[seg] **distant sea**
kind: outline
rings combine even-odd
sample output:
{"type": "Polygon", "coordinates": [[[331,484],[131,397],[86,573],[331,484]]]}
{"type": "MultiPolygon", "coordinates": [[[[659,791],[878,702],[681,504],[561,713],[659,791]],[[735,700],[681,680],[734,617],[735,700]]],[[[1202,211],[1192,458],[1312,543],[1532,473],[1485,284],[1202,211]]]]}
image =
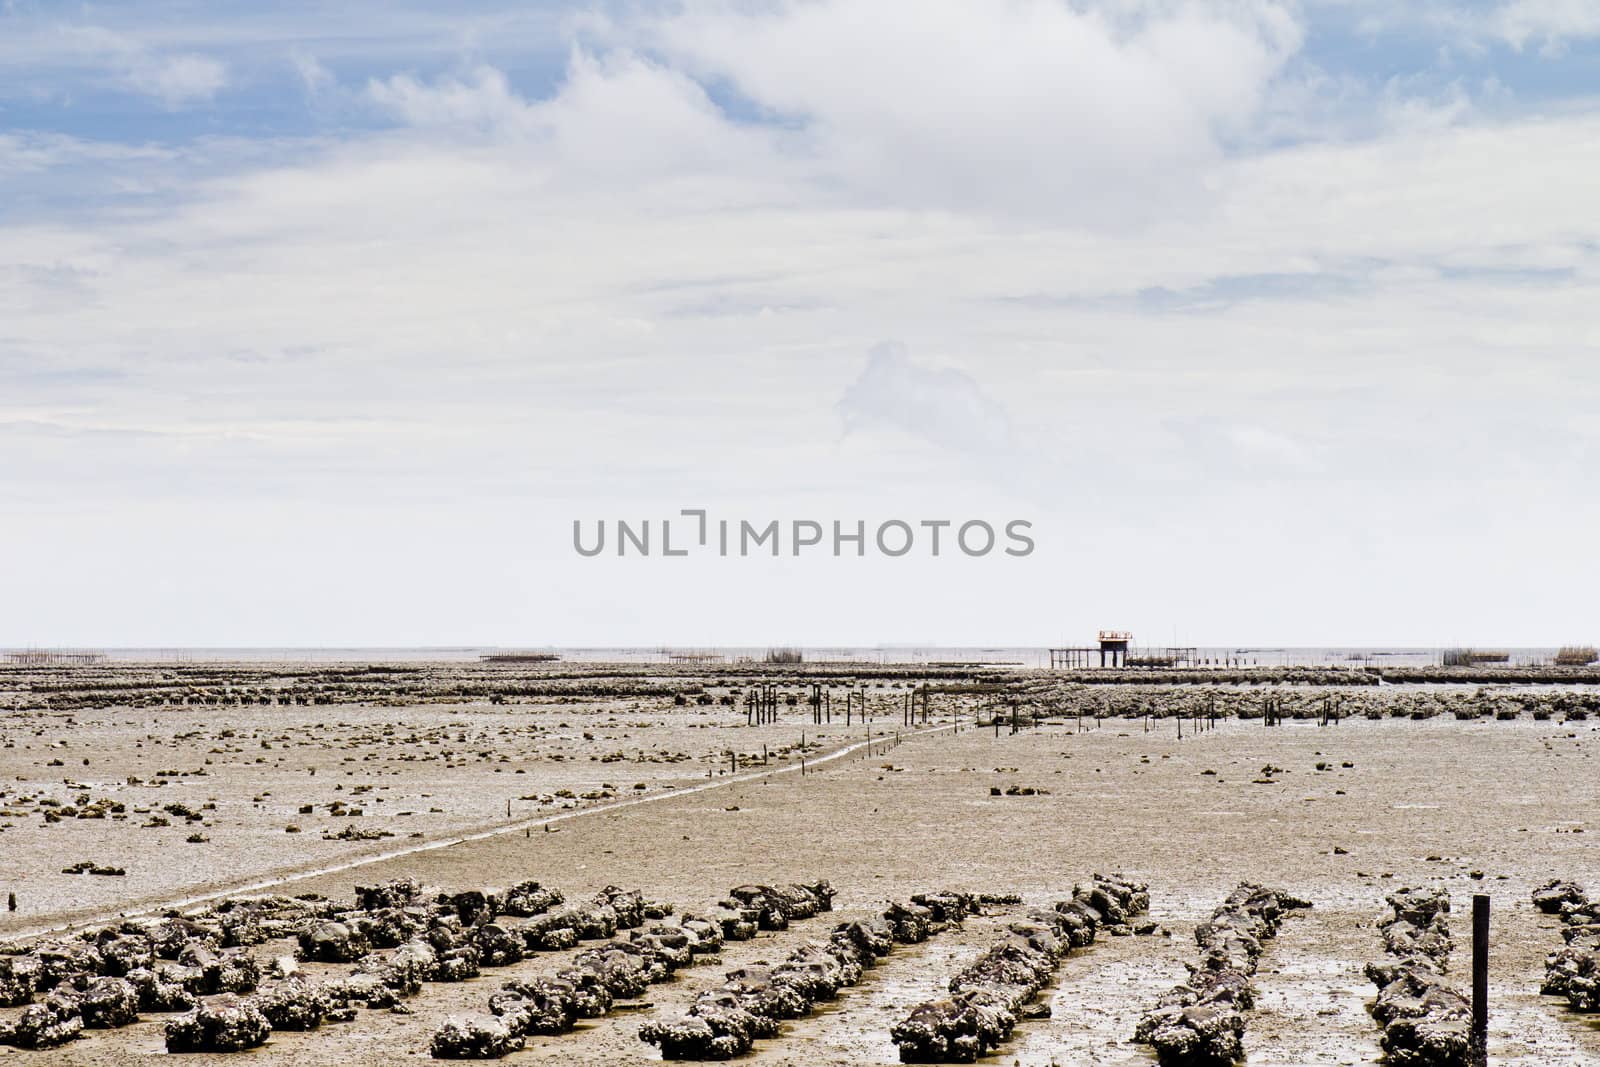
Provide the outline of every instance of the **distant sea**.
{"type": "MultiPolygon", "coordinates": [[[[675,655],[718,657],[725,662],[765,659],[770,647],[686,646],[564,648],[547,646],[466,646],[401,648],[97,648],[114,661],[163,662],[362,663],[409,662],[476,662],[482,655],[512,651],[552,652],[569,662],[666,663],[675,655]]],[[[1211,665],[1281,666],[1370,665],[1419,666],[1439,664],[1443,649],[1432,647],[1353,646],[1316,648],[1295,647],[1236,646],[1197,648],[1196,660],[1211,665]]],[[[889,645],[872,647],[796,646],[807,662],[844,661],[895,664],[972,663],[1034,667],[1050,666],[1047,647],[961,647],[889,645]]],[[[1555,656],[1556,648],[1499,648],[1495,650],[1508,653],[1511,665],[1546,663],[1555,656]]]]}

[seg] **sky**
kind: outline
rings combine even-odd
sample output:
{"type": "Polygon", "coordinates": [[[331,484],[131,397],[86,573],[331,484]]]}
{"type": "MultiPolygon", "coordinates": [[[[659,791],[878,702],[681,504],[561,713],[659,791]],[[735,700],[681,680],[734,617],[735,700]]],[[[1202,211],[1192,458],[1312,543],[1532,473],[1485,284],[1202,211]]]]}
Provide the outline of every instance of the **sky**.
{"type": "Polygon", "coordinates": [[[1130,628],[1141,644],[1541,646],[1600,639],[1600,493],[1600,5],[1588,0],[713,0],[564,3],[232,0],[0,1],[0,647],[934,645],[1082,644],[1100,628],[1130,628]],[[1029,554],[829,552],[660,555],[660,523],[690,508],[737,523],[1028,522],[1029,554]],[[579,555],[573,526],[656,523],[656,553],[579,555]]]}

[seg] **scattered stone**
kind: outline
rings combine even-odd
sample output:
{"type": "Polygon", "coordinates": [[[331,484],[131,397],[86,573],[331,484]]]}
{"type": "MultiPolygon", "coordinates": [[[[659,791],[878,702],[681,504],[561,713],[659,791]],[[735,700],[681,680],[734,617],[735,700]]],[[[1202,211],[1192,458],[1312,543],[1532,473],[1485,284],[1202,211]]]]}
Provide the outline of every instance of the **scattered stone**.
{"type": "Polygon", "coordinates": [[[1147,911],[1149,902],[1147,887],[1115,875],[1096,875],[1088,887],[1076,887],[1071,898],[1057,903],[1054,908],[1032,910],[1025,919],[1010,924],[1007,935],[949,983],[950,996],[922,1003],[890,1030],[902,1063],[971,1062],[1004,1044],[1038,993],[1052,980],[1061,960],[1074,948],[1091,945],[1100,929],[1125,928],[1129,918],[1147,911]]]}
{"type": "Polygon", "coordinates": [[[1289,911],[1311,907],[1310,903],[1278,890],[1243,882],[1194,932],[1200,951],[1199,963],[1189,965],[1190,979],[1162,996],[1155,1009],[1145,1015],[1136,1028],[1134,1039],[1152,1046],[1162,1067],[1227,1067],[1244,1059],[1245,1012],[1254,1006],[1255,991],[1249,979],[1256,971],[1264,943],[1274,937],[1289,911]]]}
{"type": "MultiPolygon", "coordinates": [[[[915,943],[971,914],[976,904],[970,895],[946,892],[923,895],[907,904],[893,904],[877,919],[839,924],[826,942],[811,942],[796,948],[781,965],[755,964],[728,972],[721,988],[701,994],[683,1017],[650,1021],[640,1029],[640,1039],[658,1046],[665,1060],[723,1060],[749,1051],[756,1040],[774,1035],[780,1021],[808,1015],[816,1001],[834,998],[840,989],[857,983],[868,966],[892,950],[894,943],[915,943]]],[[[775,912],[766,920],[802,918],[819,910],[831,910],[832,889],[825,883],[772,890],[767,887],[740,887],[730,895],[742,905],[775,912]],[[806,907],[796,890],[809,897],[816,907],[806,907]]]]}
{"type": "Polygon", "coordinates": [[[525,1037],[516,1031],[508,1020],[499,1016],[477,1014],[449,1018],[433,1036],[430,1045],[431,1056],[440,1059],[498,1059],[525,1047],[525,1037]]]}
{"type": "Polygon", "coordinates": [[[218,1052],[238,1052],[264,1044],[271,1031],[271,1024],[254,1002],[225,997],[200,1006],[193,1011],[169,1022],[166,1028],[166,1046],[169,1053],[218,1052]]]}
{"type": "Polygon", "coordinates": [[[1368,965],[1367,973],[1379,991],[1370,1011],[1383,1030],[1380,1042],[1392,1067],[1466,1067],[1471,1061],[1470,1036],[1470,1002],[1448,984],[1444,974],[1452,946],[1448,925],[1449,893],[1442,888],[1401,888],[1385,898],[1395,916],[1379,928],[1392,962],[1368,965]]]}

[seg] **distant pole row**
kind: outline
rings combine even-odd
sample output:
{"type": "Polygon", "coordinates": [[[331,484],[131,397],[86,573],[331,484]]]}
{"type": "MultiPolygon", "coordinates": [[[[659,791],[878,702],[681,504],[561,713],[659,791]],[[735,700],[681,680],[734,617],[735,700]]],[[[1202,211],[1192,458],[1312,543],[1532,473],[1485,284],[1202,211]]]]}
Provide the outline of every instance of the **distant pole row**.
{"type": "Polygon", "coordinates": [[[778,717],[778,696],[776,687],[764,686],[760,688],[748,690],[746,694],[746,703],[747,725],[752,726],[776,722],[778,717]]]}

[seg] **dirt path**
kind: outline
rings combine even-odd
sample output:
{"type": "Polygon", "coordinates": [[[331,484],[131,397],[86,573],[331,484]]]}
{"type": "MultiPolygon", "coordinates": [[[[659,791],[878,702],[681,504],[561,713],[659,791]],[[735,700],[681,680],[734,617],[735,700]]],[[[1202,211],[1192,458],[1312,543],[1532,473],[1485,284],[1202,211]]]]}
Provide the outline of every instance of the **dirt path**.
{"type": "Polygon", "coordinates": [[[252,881],[208,886],[201,892],[156,900],[145,900],[119,910],[74,915],[66,921],[9,932],[0,936],[0,944],[101,925],[116,918],[133,918],[176,909],[185,909],[235,896],[261,894],[302,881],[358,870],[369,866],[403,860],[420,854],[519,833],[540,832],[578,819],[613,816],[638,806],[685,798],[704,792],[765,781],[787,774],[801,775],[825,769],[828,765],[858,753],[869,755],[896,747],[901,743],[946,732],[954,727],[934,725],[881,736],[884,731],[792,763],[716,777],[700,783],[528,819],[517,819],[472,832],[432,839],[403,847],[365,854],[335,863],[291,869],[252,881]]]}

